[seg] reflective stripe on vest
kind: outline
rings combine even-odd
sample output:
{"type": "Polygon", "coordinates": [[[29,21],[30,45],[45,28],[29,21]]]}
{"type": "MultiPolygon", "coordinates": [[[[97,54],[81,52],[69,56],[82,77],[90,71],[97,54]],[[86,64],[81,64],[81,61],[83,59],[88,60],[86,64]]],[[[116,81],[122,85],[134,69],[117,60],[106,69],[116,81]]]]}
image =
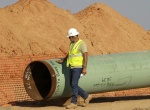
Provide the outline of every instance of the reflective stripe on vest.
{"type": "Polygon", "coordinates": [[[80,44],[84,41],[80,40],[72,47],[72,43],[70,46],[69,52],[67,60],[67,67],[69,67],[69,65],[72,66],[82,66],[83,64],[83,56],[81,52],[79,51],[78,50],[78,49],[80,45],[80,44]]]}

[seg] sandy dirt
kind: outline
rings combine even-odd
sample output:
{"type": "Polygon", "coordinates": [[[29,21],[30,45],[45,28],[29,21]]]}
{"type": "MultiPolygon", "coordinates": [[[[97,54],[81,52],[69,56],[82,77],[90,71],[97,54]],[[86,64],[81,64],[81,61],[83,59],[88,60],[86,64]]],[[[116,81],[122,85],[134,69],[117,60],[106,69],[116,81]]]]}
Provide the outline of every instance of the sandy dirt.
{"type": "Polygon", "coordinates": [[[123,52],[130,52],[144,50],[149,50],[150,45],[149,40],[150,42],[150,37],[146,31],[140,26],[129,19],[123,16],[115,10],[108,6],[102,3],[95,3],[75,14],[71,14],[68,10],[64,10],[45,0],[20,0],[12,5],[0,9],[0,38],[2,42],[0,44],[0,56],[10,56],[33,55],[40,55],[42,54],[47,55],[53,53],[67,53],[69,41],[66,37],[68,30],[73,27],[79,31],[79,38],[83,39],[87,43],[88,47],[89,55],[102,54],[114,53],[123,52]]]}
{"type": "MultiPolygon", "coordinates": [[[[145,50],[149,50],[150,46],[150,31],[146,32],[143,28],[127,18],[119,14],[117,11],[106,5],[101,3],[96,3],[79,12],[80,13],[72,14],[67,10],[64,10],[45,0],[19,0],[18,2],[10,6],[4,8],[0,8],[0,40],[1,38],[0,47],[0,56],[5,56],[40,55],[48,55],[54,53],[67,53],[69,41],[66,37],[68,29],[73,27],[77,28],[80,33],[79,37],[85,41],[88,45],[89,55],[100,54],[107,54],[123,52],[129,52],[145,50]]],[[[131,97],[128,96],[124,97],[116,97],[98,98],[94,98],[91,102],[89,106],[85,108],[79,107],[78,106],[77,110],[121,110],[150,110],[150,96],[133,96],[131,97]]],[[[25,104],[24,102],[18,104],[14,106],[0,107],[0,110],[56,110],[61,110],[66,109],[60,104],[55,103],[49,104],[42,104],[32,103],[25,104]]]]}
{"type": "MultiPolygon", "coordinates": [[[[96,98],[92,99],[90,103],[87,107],[83,107],[79,106],[75,109],[78,110],[86,110],[84,109],[89,110],[150,110],[150,96],[133,96],[129,97],[130,96],[126,97],[114,97],[100,98],[96,98]]],[[[12,106],[2,107],[1,106],[0,110],[2,109],[1,108],[2,108],[8,110],[49,110],[47,109],[52,110],[65,110],[66,108],[61,105],[56,103],[54,105],[54,103],[49,105],[48,102],[46,106],[46,104],[39,104],[35,103],[30,105],[31,104],[25,104],[21,103],[16,106],[12,106]]]]}

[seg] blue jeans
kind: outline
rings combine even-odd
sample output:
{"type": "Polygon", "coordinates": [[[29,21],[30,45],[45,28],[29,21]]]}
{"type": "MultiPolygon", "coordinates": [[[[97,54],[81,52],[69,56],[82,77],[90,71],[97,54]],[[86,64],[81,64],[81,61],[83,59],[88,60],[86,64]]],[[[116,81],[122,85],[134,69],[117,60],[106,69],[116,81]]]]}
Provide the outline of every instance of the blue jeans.
{"type": "Polygon", "coordinates": [[[79,94],[83,99],[87,99],[88,95],[83,89],[78,86],[78,84],[82,70],[82,68],[72,68],[74,69],[70,69],[70,85],[72,89],[72,98],[71,102],[76,104],[77,102],[77,98],[79,94]]]}

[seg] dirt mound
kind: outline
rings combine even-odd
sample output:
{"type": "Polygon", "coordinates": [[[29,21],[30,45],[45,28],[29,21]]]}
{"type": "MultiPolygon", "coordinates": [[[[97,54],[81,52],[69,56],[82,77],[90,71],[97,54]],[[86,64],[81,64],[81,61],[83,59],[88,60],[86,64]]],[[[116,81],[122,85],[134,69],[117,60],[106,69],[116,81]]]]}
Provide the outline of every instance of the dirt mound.
{"type": "Polygon", "coordinates": [[[150,30],[148,30],[147,34],[150,35],[150,30]]]}
{"type": "Polygon", "coordinates": [[[73,27],[78,29],[80,33],[80,38],[84,40],[88,45],[89,50],[89,54],[110,53],[141,50],[146,50],[150,45],[149,41],[149,37],[146,31],[142,28],[128,19],[122,16],[118,13],[109,7],[105,5],[100,3],[94,4],[90,6],[84,10],[74,15],[70,14],[69,11],[64,10],[57,7],[53,4],[45,0],[21,0],[16,3],[10,6],[0,9],[0,37],[1,41],[0,46],[0,56],[9,56],[32,55],[46,54],[55,53],[66,53],[68,49],[69,40],[65,37],[69,28],[73,27]]]}
{"type": "Polygon", "coordinates": [[[103,53],[107,53],[126,52],[131,51],[148,50],[150,46],[150,37],[148,36],[146,31],[138,25],[131,21],[125,17],[119,14],[118,12],[104,4],[100,3],[96,3],[79,12],[75,14],[76,18],[83,24],[84,28],[85,28],[84,33],[88,39],[92,42],[94,48],[96,48],[98,53],[100,52],[103,53]]]}
{"type": "MultiPolygon", "coordinates": [[[[61,52],[66,53],[68,49],[69,41],[65,36],[67,35],[67,30],[73,26],[74,27],[80,30],[83,30],[83,27],[77,19],[67,11],[61,9],[57,7],[51,3],[46,0],[20,0],[20,1],[13,5],[0,10],[0,31],[1,29],[0,37],[2,42],[0,44],[0,54],[3,55],[23,55],[27,54],[31,55],[44,54],[56,53],[61,52]]],[[[84,39],[84,34],[83,37],[84,39]]]]}

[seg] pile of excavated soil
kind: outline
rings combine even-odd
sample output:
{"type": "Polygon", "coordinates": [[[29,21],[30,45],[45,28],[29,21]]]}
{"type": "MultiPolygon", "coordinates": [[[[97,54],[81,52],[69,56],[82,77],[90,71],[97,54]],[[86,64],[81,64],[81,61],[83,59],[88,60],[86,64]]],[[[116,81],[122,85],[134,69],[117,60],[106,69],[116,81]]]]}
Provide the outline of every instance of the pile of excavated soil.
{"type": "Polygon", "coordinates": [[[146,31],[138,25],[127,18],[121,15],[113,9],[101,3],[97,3],[90,6],[76,14],[75,15],[77,19],[81,22],[84,27],[84,33],[89,40],[90,40],[93,45],[93,46],[97,51],[94,53],[109,53],[126,52],[133,51],[146,50],[148,49],[149,51],[150,41],[150,36],[148,36],[146,31]]]}
{"type": "MultiPolygon", "coordinates": [[[[1,40],[0,47],[0,54],[3,55],[9,55],[13,56],[20,55],[37,55],[41,54],[62,53],[66,53],[68,48],[69,43],[69,39],[66,38],[67,32],[67,31],[70,27],[74,27],[80,30],[81,31],[84,29],[82,25],[75,17],[66,11],[62,9],[58,8],[54,5],[46,0],[21,0],[15,4],[12,5],[0,10],[0,36],[1,40]]],[[[85,37],[83,34],[82,38],[85,39],[85,37]]]]}
{"type": "Polygon", "coordinates": [[[78,29],[80,33],[81,33],[79,37],[87,43],[89,52],[90,55],[97,54],[113,53],[122,52],[132,51],[149,50],[150,44],[150,37],[145,30],[138,25],[127,18],[122,16],[117,12],[111,8],[101,3],[97,3],[90,6],[83,10],[78,13],[74,14],[74,15],[65,10],[59,8],[54,5],[46,0],[21,0],[16,3],[10,6],[0,9],[0,40],[1,38],[0,47],[0,56],[11,56],[32,55],[36,55],[56,53],[67,53],[69,45],[69,39],[66,38],[67,32],[69,28],[73,27],[78,29]]]}
{"type": "Polygon", "coordinates": [[[146,33],[149,35],[150,35],[150,30],[146,33]]]}
{"type": "MultiPolygon", "coordinates": [[[[102,54],[137,51],[145,50],[149,50],[150,46],[150,32],[148,32],[138,25],[106,5],[101,3],[97,3],[90,6],[76,14],[72,14],[68,11],[59,8],[50,2],[46,0],[19,0],[18,2],[10,6],[4,8],[0,8],[0,55],[2,59],[2,56],[14,56],[31,55],[38,55],[36,56],[48,55],[54,53],[67,53],[69,45],[70,40],[66,37],[68,29],[73,27],[77,29],[80,33],[79,37],[87,43],[88,47],[89,55],[102,54]]],[[[5,74],[7,78],[9,71],[12,75],[16,68],[17,72],[20,64],[20,62],[14,69],[9,65],[6,66],[4,70],[0,70],[1,74],[5,74]],[[8,74],[5,69],[9,70],[8,74]]],[[[11,92],[3,97],[3,94],[1,94],[3,100],[1,102],[7,103],[7,98],[10,99],[9,95],[14,98],[11,92]]],[[[9,90],[13,90],[12,85],[10,88],[5,85],[1,87],[6,86],[9,90]]],[[[7,82],[8,80],[2,77],[0,78],[7,82]]],[[[5,91],[3,92],[6,93],[4,88],[1,88],[5,91]]],[[[20,70],[18,74],[21,74],[20,70]]],[[[16,80],[19,82],[19,79],[16,80]]]]}

